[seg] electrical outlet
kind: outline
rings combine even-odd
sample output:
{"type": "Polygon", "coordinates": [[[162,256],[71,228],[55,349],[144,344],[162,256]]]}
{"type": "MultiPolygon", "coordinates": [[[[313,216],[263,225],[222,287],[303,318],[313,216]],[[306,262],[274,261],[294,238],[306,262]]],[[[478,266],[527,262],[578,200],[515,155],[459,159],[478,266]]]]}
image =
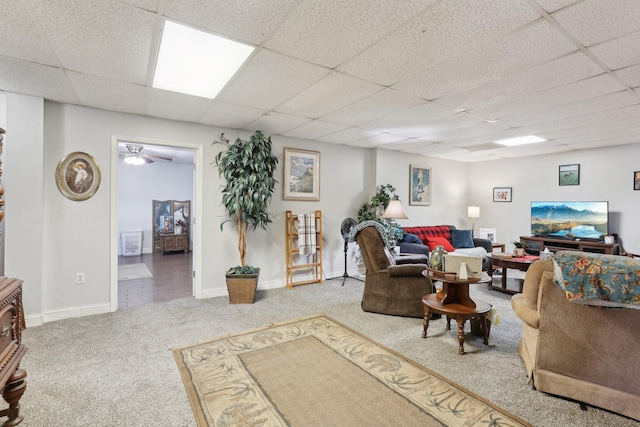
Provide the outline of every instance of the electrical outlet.
{"type": "Polygon", "coordinates": [[[85,284],[85,274],[83,273],[76,273],[76,284],[85,284]]]}

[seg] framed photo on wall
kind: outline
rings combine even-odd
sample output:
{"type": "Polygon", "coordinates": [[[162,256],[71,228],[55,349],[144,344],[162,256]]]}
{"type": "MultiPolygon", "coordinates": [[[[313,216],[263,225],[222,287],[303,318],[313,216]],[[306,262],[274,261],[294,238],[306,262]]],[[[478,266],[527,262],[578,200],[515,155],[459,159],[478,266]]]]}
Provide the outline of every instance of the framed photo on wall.
{"type": "Polygon", "coordinates": [[[427,206],[431,204],[431,181],[432,177],[431,172],[431,168],[415,165],[410,165],[410,192],[409,205],[416,205],[427,206]]]}
{"type": "Polygon", "coordinates": [[[510,187],[497,187],[493,188],[493,201],[496,202],[511,202],[512,200],[512,188],[510,187]]]}
{"type": "Polygon", "coordinates": [[[572,185],[579,185],[580,179],[580,164],[573,164],[569,165],[559,165],[559,186],[572,185]]]}
{"type": "Polygon", "coordinates": [[[634,190],[640,190],[640,171],[635,171],[634,174],[634,190]]]}
{"type": "Polygon", "coordinates": [[[284,148],[284,187],[283,196],[284,200],[315,201],[320,201],[320,152],[288,148],[284,148]]]}
{"type": "Polygon", "coordinates": [[[59,189],[64,196],[73,201],[83,201],[89,199],[98,191],[101,180],[101,170],[99,165],[95,159],[90,155],[84,152],[73,152],[62,159],[59,163],[56,170],[56,182],[59,189]]]}

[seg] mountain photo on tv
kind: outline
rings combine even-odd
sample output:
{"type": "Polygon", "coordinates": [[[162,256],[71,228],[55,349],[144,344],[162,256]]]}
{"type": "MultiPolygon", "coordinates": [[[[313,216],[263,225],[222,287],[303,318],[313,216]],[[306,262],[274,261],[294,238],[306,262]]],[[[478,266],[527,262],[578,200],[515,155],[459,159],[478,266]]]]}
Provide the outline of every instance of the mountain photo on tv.
{"type": "Polygon", "coordinates": [[[563,202],[531,202],[531,235],[536,236],[562,238],[593,239],[601,240],[608,232],[608,201],[583,201],[573,202],[565,201],[563,202]]]}

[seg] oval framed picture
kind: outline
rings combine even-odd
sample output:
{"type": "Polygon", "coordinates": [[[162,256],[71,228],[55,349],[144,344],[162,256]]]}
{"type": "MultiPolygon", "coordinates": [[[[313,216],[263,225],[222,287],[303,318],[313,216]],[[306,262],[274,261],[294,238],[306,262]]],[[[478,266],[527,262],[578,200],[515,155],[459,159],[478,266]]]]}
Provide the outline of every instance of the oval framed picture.
{"type": "Polygon", "coordinates": [[[68,155],[59,162],[56,171],[56,179],[57,185],[62,194],[71,200],[78,201],[83,201],[89,199],[96,193],[99,188],[101,180],[101,170],[99,165],[95,159],[90,155],[84,152],[73,152],[68,155]]]}

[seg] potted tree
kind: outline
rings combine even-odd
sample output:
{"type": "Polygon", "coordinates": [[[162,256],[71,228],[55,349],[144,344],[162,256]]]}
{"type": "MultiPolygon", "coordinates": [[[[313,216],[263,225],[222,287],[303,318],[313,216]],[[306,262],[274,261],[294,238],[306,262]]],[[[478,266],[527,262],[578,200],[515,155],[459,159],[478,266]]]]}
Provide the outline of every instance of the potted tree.
{"type": "Polygon", "coordinates": [[[272,222],[268,210],[276,181],[274,177],[278,159],[272,152],[272,139],[257,130],[248,140],[237,139],[232,143],[221,134],[219,141],[214,141],[212,145],[221,144],[226,148],[217,154],[213,163],[218,168],[219,174],[226,181],[222,188],[222,203],[228,212],[228,218],[222,221],[220,226],[222,231],[225,223],[230,222],[235,226],[238,232],[238,247],[240,258],[240,265],[229,269],[226,274],[230,303],[254,303],[259,273],[259,268],[246,264],[246,238],[248,230],[265,229],[272,222]]]}

